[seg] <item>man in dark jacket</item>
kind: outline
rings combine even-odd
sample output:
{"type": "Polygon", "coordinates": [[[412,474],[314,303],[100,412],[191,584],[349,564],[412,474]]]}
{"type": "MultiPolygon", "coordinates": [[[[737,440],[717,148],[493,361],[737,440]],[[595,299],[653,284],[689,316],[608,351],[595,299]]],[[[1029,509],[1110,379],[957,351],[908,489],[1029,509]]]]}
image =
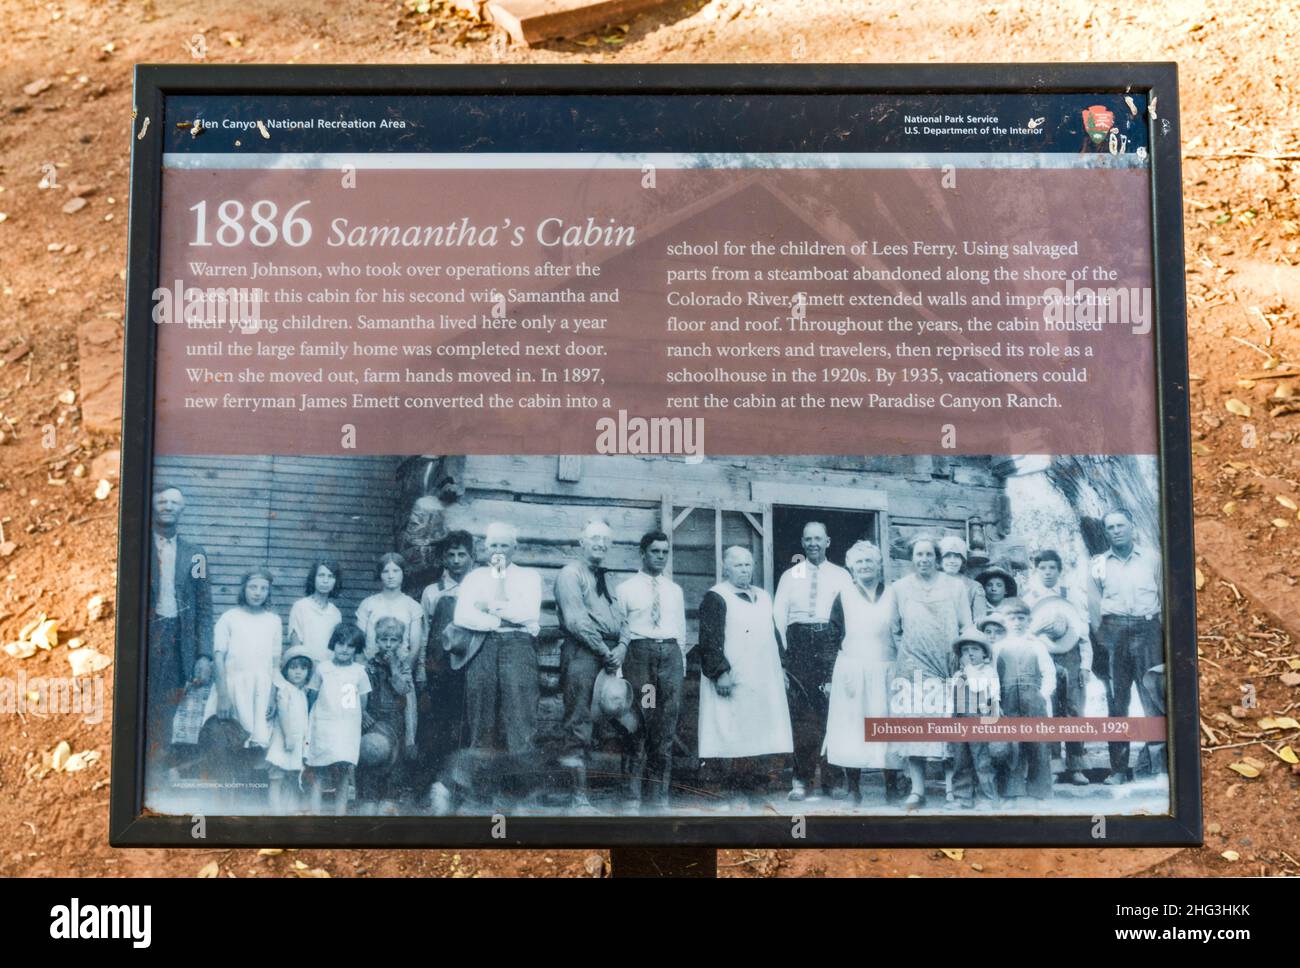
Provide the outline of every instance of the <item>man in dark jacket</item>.
{"type": "Polygon", "coordinates": [[[150,576],[150,603],[148,619],[146,763],[156,785],[161,779],[155,772],[172,765],[173,726],[176,710],[188,686],[203,687],[213,682],[213,616],[207,557],[203,547],[178,536],[177,529],[186,501],[180,489],[162,482],[154,487],[150,576]]]}
{"type": "Polygon", "coordinates": [[[419,696],[417,743],[420,749],[421,786],[428,784],[435,813],[444,815],[452,811],[452,786],[448,778],[453,759],[465,742],[465,676],[463,671],[451,668],[451,655],[446,651],[444,634],[453,617],[460,585],[474,565],[474,537],[465,530],[453,530],[442,541],[442,575],[426,588],[421,596],[428,632],[426,655],[427,681],[419,696]]]}

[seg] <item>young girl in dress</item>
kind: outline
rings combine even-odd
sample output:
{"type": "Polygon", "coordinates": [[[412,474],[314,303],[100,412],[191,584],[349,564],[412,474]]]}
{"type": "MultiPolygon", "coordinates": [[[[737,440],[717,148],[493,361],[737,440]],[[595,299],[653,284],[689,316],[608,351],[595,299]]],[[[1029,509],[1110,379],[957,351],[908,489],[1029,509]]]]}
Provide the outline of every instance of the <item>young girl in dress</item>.
{"type": "Polygon", "coordinates": [[[268,569],[252,569],[243,576],[237,606],[224,612],[216,624],[213,645],[217,685],[216,714],[222,718],[236,721],[247,735],[245,748],[266,749],[269,745],[271,729],[268,717],[275,673],[280,663],[283,624],[278,614],[267,607],[273,580],[268,569]]]}
{"type": "Polygon", "coordinates": [[[336,561],[323,557],[313,562],[307,574],[305,596],[294,603],[289,616],[289,645],[304,647],[317,669],[331,660],[328,644],[332,630],[343,620],[340,611],[332,600],[344,590],[341,569],[336,561]]]}
{"type": "Polygon", "coordinates": [[[314,663],[304,646],[293,646],[284,655],[279,673],[275,678],[272,706],[268,713],[272,723],[270,747],[266,756],[268,767],[270,810],[273,815],[283,815],[295,812],[301,787],[301,777],[305,762],[309,724],[307,685],[312,676],[314,663]]]}
{"type": "MultiPolygon", "coordinates": [[[[364,631],[366,638],[365,659],[373,658],[378,650],[376,635],[377,623],[381,618],[393,618],[403,626],[404,637],[399,650],[408,656],[414,681],[419,690],[423,690],[426,683],[426,643],[424,610],[416,600],[402,592],[406,562],[400,554],[391,552],[380,556],[376,572],[383,590],[364,599],[357,609],[357,625],[364,631]]],[[[407,735],[415,737],[417,724],[417,703],[408,703],[405,711],[407,735]]]]}
{"type": "Polygon", "coordinates": [[[327,645],[333,658],[317,670],[320,682],[318,693],[311,710],[306,764],[311,768],[311,811],[317,814],[322,813],[322,799],[326,781],[331,781],[335,792],[334,813],[341,816],[346,814],[354,779],[355,766],[359,758],[364,711],[371,684],[364,668],[356,659],[364,652],[365,634],[358,626],[342,622],[334,630],[327,645]]]}

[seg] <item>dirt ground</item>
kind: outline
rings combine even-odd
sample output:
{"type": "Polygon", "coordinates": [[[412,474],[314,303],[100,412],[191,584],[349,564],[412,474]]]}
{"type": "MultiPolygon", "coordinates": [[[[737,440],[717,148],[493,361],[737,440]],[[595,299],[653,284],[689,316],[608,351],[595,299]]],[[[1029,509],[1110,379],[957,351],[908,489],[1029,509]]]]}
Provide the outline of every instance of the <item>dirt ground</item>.
{"type": "MultiPolygon", "coordinates": [[[[536,50],[505,49],[494,33],[435,4],[366,0],[345,4],[211,1],[0,2],[0,284],[0,641],[10,642],[41,613],[60,622],[59,636],[112,655],[112,608],[92,620],[87,606],[95,595],[113,601],[116,545],[116,416],[126,243],[132,64],[193,61],[197,49],[212,63],[403,63],[840,62],[1174,60],[1180,63],[1197,528],[1206,847],[1182,850],[1000,850],[726,851],[718,859],[727,876],[1227,875],[1300,873],[1300,777],[1284,759],[1300,732],[1284,721],[1300,707],[1300,561],[1300,460],[1294,444],[1300,429],[1300,380],[1277,375],[1299,358],[1300,156],[1294,65],[1300,56],[1300,12],[1285,0],[1222,0],[1121,5],[1090,0],[933,5],[841,0],[713,0],[685,3],[536,50]],[[1257,708],[1232,712],[1248,694],[1253,686],[1257,708]],[[43,448],[44,426],[55,425],[54,450],[43,448]]],[[[591,851],[478,852],[301,850],[266,857],[254,851],[111,850],[107,845],[109,722],[30,714],[0,716],[0,875],[13,875],[405,876],[590,875],[591,851]],[[82,769],[52,769],[51,755],[61,741],[75,754],[82,769]]],[[[0,676],[68,675],[68,648],[62,644],[23,660],[0,653],[0,676]]]]}

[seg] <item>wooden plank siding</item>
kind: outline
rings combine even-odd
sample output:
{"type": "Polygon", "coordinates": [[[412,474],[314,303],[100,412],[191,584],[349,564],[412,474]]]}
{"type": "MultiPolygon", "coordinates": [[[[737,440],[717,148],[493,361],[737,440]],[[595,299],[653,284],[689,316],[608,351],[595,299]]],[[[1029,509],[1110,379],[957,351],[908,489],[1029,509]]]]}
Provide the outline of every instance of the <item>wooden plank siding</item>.
{"type": "Polygon", "coordinates": [[[236,603],[240,575],[251,567],[268,565],[276,579],[271,602],[287,626],[290,607],[303,593],[309,563],[319,555],[337,558],[344,573],[344,590],[336,602],[346,620],[352,620],[360,600],[380,589],[374,571],[376,556],[392,549],[398,510],[394,474],[398,458],[348,456],[330,457],[162,456],[156,460],[156,476],[178,486],[187,498],[180,533],[206,547],[213,586],[214,618],[236,603]]]}

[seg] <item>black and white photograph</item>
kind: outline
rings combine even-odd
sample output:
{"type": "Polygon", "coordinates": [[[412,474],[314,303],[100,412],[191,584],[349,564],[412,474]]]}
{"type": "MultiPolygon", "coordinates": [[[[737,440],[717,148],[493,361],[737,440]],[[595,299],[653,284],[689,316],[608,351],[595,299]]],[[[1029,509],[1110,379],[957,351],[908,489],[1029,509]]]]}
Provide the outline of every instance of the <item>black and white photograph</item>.
{"type": "Polygon", "coordinates": [[[1158,461],[1148,456],[811,456],[686,458],[667,456],[157,456],[151,500],[144,807],[156,814],[266,816],[640,816],[905,815],[1128,816],[1169,814],[1158,461]],[[1026,742],[1016,719],[1051,724],[1051,741],[1026,742]],[[1133,732],[1098,733],[1097,723],[1135,724],[1133,732]]]}

